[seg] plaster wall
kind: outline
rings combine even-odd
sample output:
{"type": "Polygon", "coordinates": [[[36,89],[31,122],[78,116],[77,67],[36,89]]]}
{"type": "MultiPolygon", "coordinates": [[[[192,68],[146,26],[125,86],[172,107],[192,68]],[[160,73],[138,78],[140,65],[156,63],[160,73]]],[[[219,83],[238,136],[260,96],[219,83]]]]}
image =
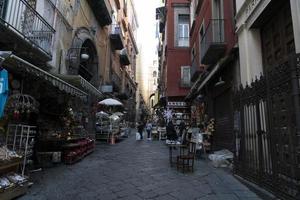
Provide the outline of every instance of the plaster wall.
{"type": "Polygon", "coordinates": [[[298,0],[290,0],[291,6],[291,11],[293,23],[294,34],[295,46],[296,53],[300,53],[300,1],[298,0]]]}

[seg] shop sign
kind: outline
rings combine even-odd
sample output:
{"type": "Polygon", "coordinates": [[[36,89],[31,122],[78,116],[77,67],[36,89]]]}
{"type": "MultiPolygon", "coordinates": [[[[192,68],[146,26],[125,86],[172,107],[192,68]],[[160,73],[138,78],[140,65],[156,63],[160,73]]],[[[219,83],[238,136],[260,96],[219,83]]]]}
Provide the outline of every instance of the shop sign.
{"type": "Polygon", "coordinates": [[[168,102],[168,106],[173,107],[186,107],[187,106],[186,102],[168,102]]]}
{"type": "Polygon", "coordinates": [[[113,86],[111,85],[102,85],[101,87],[101,91],[104,93],[112,93],[113,91],[113,86]]]}

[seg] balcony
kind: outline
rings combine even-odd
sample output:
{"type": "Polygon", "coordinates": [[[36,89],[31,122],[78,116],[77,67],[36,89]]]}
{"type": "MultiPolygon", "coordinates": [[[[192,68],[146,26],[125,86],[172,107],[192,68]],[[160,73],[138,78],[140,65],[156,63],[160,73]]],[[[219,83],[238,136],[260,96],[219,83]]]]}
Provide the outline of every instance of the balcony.
{"type": "Polygon", "coordinates": [[[123,65],[130,65],[130,62],[128,54],[126,48],[125,48],[121,50],[120,53],[120,63],[123,65]]]}
{"type": "Polygon", "coordinates": [[[55,31],[37,11],[33,8],[24,0],[12,0],[8,1],[4,0],[0,0],[0,42],[1,50],[13,50],[17,54],[21,54],[25,57],[36,59],[42,61],[46,61],[51,60],[52,53],[51,50],[52,39],[55,31]]]}
{"type": "Polygon", "coordinates": [[[166,10],[165,6],[157,8],[156,9],[156,20],[159,20],[159,32],[162,33],[164,32],[165,26],[165,20],[166,10]]]}
{"type": "Polygon", "coordinates": [[[224,31],[224,20],[222,19],[211,19],[207,27],[203,37],[201,41],[201,62],[204,64],[208,65],[215,64],[218,60],[218,59],[222,57],[225,52],[226,48],[226,45],[224,31]]]}
{"type": "Polygon", "coordinates": [[[99,24],[102,26],[110,25],[112,22],[112,15],[111,17],[112,9],[109,0],[88,0],[88,2],[99,24]]]}
{"type": "Polygon", "coordinates": [[[122,31],[120,26],[115,24],[116,25],[112,25],[112,29],[110,35],[110,39],[112,43],[112,44],[115,48],[117,50],[122,50],[124,47],[122,36],[122,31]]]}

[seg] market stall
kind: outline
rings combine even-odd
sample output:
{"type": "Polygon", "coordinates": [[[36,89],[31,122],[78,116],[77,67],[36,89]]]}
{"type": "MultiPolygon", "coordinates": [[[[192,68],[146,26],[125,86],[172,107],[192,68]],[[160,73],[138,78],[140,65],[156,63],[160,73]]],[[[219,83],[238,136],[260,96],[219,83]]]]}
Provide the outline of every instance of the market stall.
{"type": "Polygon", "coordinates": [[[26,156],[25,157],[20,154],[23,152],[17,153],[16,151],[12,151],[8,149],[6,145],[4,145],[3,141],[4,140],[0,141],[0,199],[3,200],[9,200],[15,198],[24,194],[27,192],[28,188],[31,184],[28,179],[29,178],[21,174],[19,169],[21,166],[24,170],[24,163],[26,156]]]}
{"type": "Polygon", "coordinates": [[[115,99],[108,98],[103,100],[98,103],[99,106],[103,106],[107,111],[107,112],[112,114],[106,115],[103,119],[103,116],[105,112],[101,111],[96,114],[101,115],[101,120],[97,122],[96,127],[98,130],[96,135],[96,139],[101,140],[105,140],[109,143],[114,144],[121,136],[121,130],[122,126],[121,125],[122,117],[124,114],[120,112],[112,112],[114,111],[119,107],[123,107],[123,104],[119,101],[115,99]]]}
{"type": "MultiPolygon", "coordinates": [[[[5,109],[4,115],[0,120],[0,125],[8,135],[8,139],[13,139],[14,131],[15,128],[17,135],[21,135],[30,127],[27,148],[28,152],[25,163],[29,167],[35,168],[52,166],[57,163],[66,162],[65,160],[71,152],[78,152],[71,157],[74,161],[78,157],[82,158],[85,153],[84,149],[91,149],[93,146],[93,133],[90,128],[93,121],[91,104],[95,95],[101,96],[101,93],[89,92],[94,88],[87,82],[79,82],[86,87],[75,86],[60,78],[41,69],[14,55],[12,55],[3,62],[4,67],[8,70],[8,86],[9,84],[8,100],[5,109]],[[67,144],[72,144],[74,143],[83,143],[75,148],[67,148],[67,144]],[[35,165],[28,165],[33,163],[35,165]]],[[[12,151],[14,147],[14,141],[7,141],[10,143],[8,147],[12,151]]]]}

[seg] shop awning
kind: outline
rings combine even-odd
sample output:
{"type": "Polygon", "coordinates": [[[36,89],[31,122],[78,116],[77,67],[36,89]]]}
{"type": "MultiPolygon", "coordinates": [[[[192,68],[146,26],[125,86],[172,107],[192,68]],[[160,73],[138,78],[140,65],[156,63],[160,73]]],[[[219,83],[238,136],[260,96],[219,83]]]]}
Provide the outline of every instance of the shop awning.
{"type": "Polygon", "coordinates": [[[0,62],[4,68],[8,69],[8,71],[12,71],[16,73],[22,74],[23,73],[29,73],[34,76],[42,78],[51,84],[55,87],[59,88],[59,90],[63,91],[71,95],[80,97],[81,98],[85,98],[89,95],[87,93],[76,87],[57,77],[28,62],[17,56],[13,54],[1,54],[1,51],[0,53],[0,62]]]}
{"type": "Polygon", "coordinates": [[[88,93],[93,95],[99,98],[103,98],[104,96],[99,90],[86,80],[79,75],[71,75],[55,74],[55,76],[56,76],[75,86],[87,92],[88,93]]]}
{"type": "Polygon", "coordinates": [[[208,72],[206,76],[205,76],[199,80],[197,80],[193,87],[191,89],[189,93],[186,98],[186,99],[191,97],[194,94],[198,94],[201,90],[214,75],[216,74],[220,67],[220,64],[216,64],[218,65],[215,65],[213,69],[209,72],[208,72]]]}
{"type": "Polygon", "coordinates": [[[201,90],[211,78],[215,75],[218,70],[219,70],[220,66],[218,63],[209,73],[204,79],[201,83],[197,90],[197,93],[201,91],[201,90]]]}

